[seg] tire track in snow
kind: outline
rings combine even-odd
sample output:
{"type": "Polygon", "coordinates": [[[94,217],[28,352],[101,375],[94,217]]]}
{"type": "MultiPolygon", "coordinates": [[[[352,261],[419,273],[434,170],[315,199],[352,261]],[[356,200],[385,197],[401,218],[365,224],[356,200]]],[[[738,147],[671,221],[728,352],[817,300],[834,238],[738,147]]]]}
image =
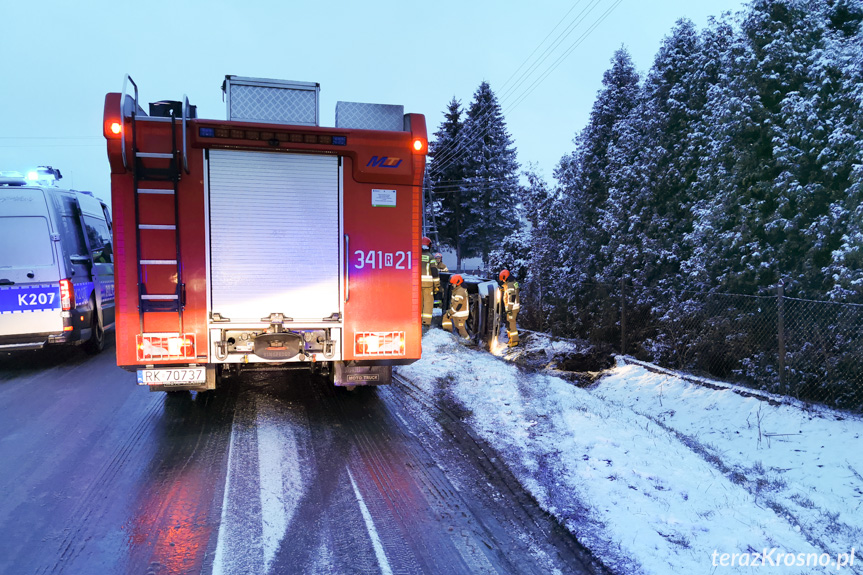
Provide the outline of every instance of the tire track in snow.
{"type": "Polygon", "coordinates": [[[300,459],[296,431],[302,427],[295,412],[285,409],[279,410],[273,402],[265,401],[258,395],[257,402],[258,456],[260,477],[260,487],[262,514],[262,541],[265,570],[269,571],[279,545],[296,510],[298,502],[304,493],[300,459]]]}
{"type": "Polygon", "coordinates": [[[299,441],[297,437],[305,427],[304,415],[263,395],[256,395],[255,399],[242,407],[238,405],[232,428],[221,520],[213,565],[213,575],[227,575],[268,572],[304,491],[299,441]]]}

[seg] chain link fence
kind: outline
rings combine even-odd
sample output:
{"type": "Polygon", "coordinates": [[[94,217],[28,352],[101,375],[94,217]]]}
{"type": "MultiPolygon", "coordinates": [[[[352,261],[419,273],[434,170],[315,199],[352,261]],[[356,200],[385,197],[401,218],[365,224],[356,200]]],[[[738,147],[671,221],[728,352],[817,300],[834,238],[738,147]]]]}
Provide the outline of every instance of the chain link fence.
{"type": "Polygon", "coordinates": [[[739,384],[755,389],[839,408],[860,411],[863,407],[863,305],[802,299],[785,296],[780,285],[775,296],[758,296],[666,290],[628,286],[622,283],[586,285],[571,307],[571,318],[564,330],[597,344],[609,345],[616,351],[668,368],[739,384]]]}

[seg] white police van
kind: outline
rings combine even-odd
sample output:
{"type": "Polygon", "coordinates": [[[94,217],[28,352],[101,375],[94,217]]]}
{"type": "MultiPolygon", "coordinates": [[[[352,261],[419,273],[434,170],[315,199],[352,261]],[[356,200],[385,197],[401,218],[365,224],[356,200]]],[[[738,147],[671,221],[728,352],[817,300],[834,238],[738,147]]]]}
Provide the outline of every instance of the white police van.
{"type": "Polygon", "coordinates": [[[96,354],[105,347],[105,330],[114,325],[114,280],[110,209],[89,192],[61,189],[52,185],[60,176],[59,170],[41,168],[25,177],[18,173],[0,172],[0,352],[41,348],[48,344],[83,344],[86,352],[96,354]]]}

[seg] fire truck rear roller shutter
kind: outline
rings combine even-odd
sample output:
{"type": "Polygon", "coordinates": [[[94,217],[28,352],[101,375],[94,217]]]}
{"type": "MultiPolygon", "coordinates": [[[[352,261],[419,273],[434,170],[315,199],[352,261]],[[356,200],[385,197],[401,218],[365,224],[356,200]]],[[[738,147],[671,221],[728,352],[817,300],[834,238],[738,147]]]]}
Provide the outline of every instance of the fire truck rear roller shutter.
{"type": "Polygon", "coordinates": [[[213,311],[236,320],[242,318],[256,321],[272,313],[280,313],[296,319],[320,319],[339,311],[339,247],[340,243],[338,157],[330,156],[223,150],[212,150],[210,154],[210,206],[212,263],[211,280],[213,311]]]}

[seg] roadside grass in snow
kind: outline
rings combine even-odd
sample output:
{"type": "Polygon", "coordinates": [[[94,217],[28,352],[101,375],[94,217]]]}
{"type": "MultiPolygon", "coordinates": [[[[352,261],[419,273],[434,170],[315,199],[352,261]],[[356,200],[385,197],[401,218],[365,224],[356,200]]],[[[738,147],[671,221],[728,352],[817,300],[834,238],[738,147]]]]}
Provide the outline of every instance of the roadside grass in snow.
{"type": "MultiPolygon", "coordinates": [[[[718,557],[735,552],[749,564],[766,550],[814,555],[847,553],[861,541],[860,497],[862,461],[854,447],[862,425],[858,420],[815,417],[795,407],[773,405],[729,391],[701,388],[669,374],[657,374],[635,365],[617,366],[587,390],[545,373],[527,373],[486,353],[462,347],[449,334],[434,329],[425,334],[423,360],[398,369],[401,374],[457,405],[466,422],[496,449],[530,494],[617,573],[750,573],[752,566],[719,566],[718,557]]],[[[780,573],[837,572],[836,560],[828,567],[794,565],[773,567],[780,573]]]]}
{"type": "Polygon", "coordinates": [[[737,394],[733,389],[713,389],[635,365],[617,367],[591,389],[594,394],[645,416],[675,433],[683,441],[699,444],[704,453],[726,476],[737,479],[755,498],[759,505],[769,508],[799,528],[808,541],[818,548],[832,555],[849,552],[863,542],[863,478],[857,470],[863,468],[863,452],[858,448],[863,424],[858,416],[822,408],[808,409],[801,404],[783,405],[737,394]],[[660,387],[662,392],[664,411],[658,409],[660,387]]]}

